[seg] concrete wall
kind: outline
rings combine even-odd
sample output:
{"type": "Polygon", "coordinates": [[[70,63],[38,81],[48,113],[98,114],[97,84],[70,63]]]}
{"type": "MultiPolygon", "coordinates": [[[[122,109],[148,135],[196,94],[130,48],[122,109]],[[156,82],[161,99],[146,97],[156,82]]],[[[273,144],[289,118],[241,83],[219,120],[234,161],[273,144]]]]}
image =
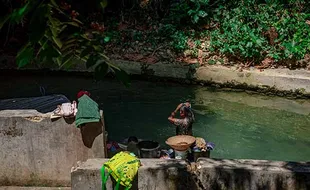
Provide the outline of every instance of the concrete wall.
{"type": "Polygon", "coordinates": [[[241,84],[264,89],[267,87],[282,91],[293,91],[298,90],[302,94],[310,96],[310,72],[305,70],[274,69],[269,69],[262,71],[256,69],[240,71],[233,67],[230,68],[216,65],[203,66],[196,69],[188,65],[176,64],[165,64],[161,63],[151,64],[146,64],[128,61],[119,60],[114,63],[129,73],[138,75],[145,74],[151,76],[163,77],[179,79],[190,79],[201,82],[210,82],[223,85],[228,84],[233,86],[237,86],[241,84]]]}
{"type": "MultiPolygon", "coordinates": [[[[259,190],[303,190],[310,189],[310,163],[303,163],[283,162],[259,160],[226,160],[204,159],[199,159],[197,163],[190,166],[183,161],[173,160],[165,160],[141,159],[143,165],[138,172],[137,178],[132,189],[147,190],[199,190],[240,190],[244,189],[259,190]]],[[[103,163],[108,160],[102,159],[89,159],[71,172],[72,181],[72,190],[101,189],[101,182],[100,169],[103,163]]],[[[111,180],[108,182],[107,189],[110,190],[113,186],[111,180]]]]}
{"type": "Polygon", "coordinates": [[[27,186],[31,185],[46,186],[70,186],[70,172],[73,166],[79,161],[84,161],[89,158],[104,156],[103,147],[103,138],[102,134],[96,138],[91,149],[84,146],[81,135],[80,129],[76,128],[74,124],[69,124],[62,118],[52,122],[48,114],[42,114],[32,110],[14,110],[10,111],[0,111],[0,185],[18,185],[27,186]]]}
{"type": "MultiPolygon", "coordinates": [[[[227,67],[219,65],[207,65],[196,68],[192,65],[181,63],[178,64],[174,63],[169,64],[163,63],[149,64],[123,60],[114,60],[114,64],[116,65],[130,74],[136,75],[161,77],[165,79],[173,79],[175,80],[188,82],[199,83],[216,84],[216,86],[224,87],[239,88],[254,90],[262,93],[271,92],[279,96],[294,96],[298,97],[303,96],[309,98],[310,96],[310,71],[305,70],[273,69],[260,70],[255,68],[241,71],[235,67],[227,67]]],[[[81,63],[70,69],[70,71],[89,73],[93,72],[93,69],[87,69],[84,63],[81,60],[81,63]]],[[[59,71],[62,69],[56,68],[48,68],[54,71],[59,71]]],[[[38,69],[30,65],[28,69],[38,69]]]]}

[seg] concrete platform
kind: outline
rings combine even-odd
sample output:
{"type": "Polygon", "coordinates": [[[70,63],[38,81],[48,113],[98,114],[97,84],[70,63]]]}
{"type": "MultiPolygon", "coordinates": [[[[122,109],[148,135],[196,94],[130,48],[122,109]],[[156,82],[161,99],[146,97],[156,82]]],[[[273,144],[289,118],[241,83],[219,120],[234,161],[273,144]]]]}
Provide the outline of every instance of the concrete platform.
{"type": "MultiPolygon", "coordinates": [[[[190,166],[183,161],[175,160],[145,159],[140,159],[143,165],[139,169],[137,177],[133,184],[133,190],[137,189],[142,190],[205,190],[238,190],[242,189],[247,190],[261,190],[265,189],[272,190],[306,190],[310,189],[310,163],[302,162],[287,162],[260,160],[237,160],[203,159],[198,159],[197,163],[190,166]]],[[[97,190],[101,188],[101,180],[100,169],[103,163],[107,161],[106,159],[89,159],[71,172],[72,186],[72,190],[97,190]]],[[[112,190],[114,185],[110,179],[107,185],[107,190],[112,190]]]]}
{"type": "MultiPolygon", "coordinates": [[[[74,121],[67,120],[60,118],[57,120],[51,120],[49,113],[43,114],[33,110],[8,110],[4,111],[0,111],[0,142],[1,146],[0,151],[0,186],[71,186],[70,174],[72,167],[76,165],[79,161],[84,161],[90,158],[99,157],[104,158],[104,151],[103,142],[104,138],[102,133],[96,136],[91,147],[89,148],[85,146],[85,139],[81,130],[75,126],[74,121]]],[[[102,131],[101,123],[99,127],[102,131]]]]}

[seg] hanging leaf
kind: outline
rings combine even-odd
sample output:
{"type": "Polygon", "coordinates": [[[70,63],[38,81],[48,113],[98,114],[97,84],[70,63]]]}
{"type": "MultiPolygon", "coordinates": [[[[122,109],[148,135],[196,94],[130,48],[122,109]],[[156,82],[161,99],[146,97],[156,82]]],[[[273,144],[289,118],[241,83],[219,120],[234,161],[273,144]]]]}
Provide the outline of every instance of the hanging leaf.
{"type": "Polygon", "coordinates": [[[65,22],[62,24],[67,24],[72,26],[79,27],[79,24],[76,22],[65,22]]]}
{"type": "Polygon", "coordinates": [[[100,4],[102,9],[105,9],[108,3],[108,1],[106,0],[101,0],[100,4]]]}
{"type": "Polygon", "coordinates": [[[95,78],[98,80],[103,80],[108,71],[109,67],[106,63],[102,62],[95,67],[95,78]]]}
{"type": "Polygon", "coordinates": [[[77,46],[77,40],[75,39],[69,39],[68,41],[64,42],[62,47],[61,51],[67,51],[67,50],[76,46],[77,46]]]}
{"type": "Polygon", "coordinates": [[[90,54],[93,50],[93,48],[91,47],[87,47],[89,48],[85,48],[82,52],[81,51],[80,58],[82,58],[90,54]]]}
{"type": "Polygon", "coordinates": [[[40,54],[39,55],[39,56],[42,60],[45,59],[48,61],[52,61],[53,59],[54,58],[55,58],[61,55],[61,54],[56,48],[55,49],[53,45],[49,45],[43,50],[42,50],[40,54]]]}
{"type": "Polygon", "coordinates": [[[123,83],[126,87],[130,87],[131,83],[129,75],[123,70],[114,69],[114,73],[115,73],[117,79],[122,82],[122,85],[123,83]]]}
{"type": "Polygon", "coordinates": [[[79,20],[75,18],[73,19],[72,20],[81,25],[83,25],[83,23],[79,20]]]}
{"type": "Polygon", "coordinates": [[[0,29],[2,29],[3,25],[10,19],[10,15],[8,15],[4,16],[6,17],[0,18],[0,29]]]}
{"type": "Polygon", "coordinates": [[[67,70],[68,69],[72,66],[73,62],[73,58],[75,57],[71,54],[69,54],[63,58],[63,62],[61,66],[59,67],[62,68],[63,68],[67,70]]]}
{"type": "Polygon", "coordinates": [[[24,16],[29,10],[30,9],[29,2],[27,3],[22,7],[19,9],[15,9],[11,15],[10,17],[12,21],[16,22],[20,22],[21,20],[24,16]]]}
{"type": "Polygon", "coordinates": [[[61,49],[62,47],[62,43],[59,38],[58,38],[54,36],[52,36],[52,38],[55,43],[58,47],[59,48],[61,49]]]}
{"type": "Polygon", "coordinates": [[[87,58],[86,67],[87,69],[95,65],[98,60],[98,57],[94,55],[90,55],[88,59],[87,58]]]}
{"type": "Polygon", "coordinates": [[[26,65],[32,60],[34,55],[34,51],[33,47],[31,47],[28,43],[23,49],[19,51],[16,57],[16,62],[18,66],[18,68],[24,67],[26,65]]]}

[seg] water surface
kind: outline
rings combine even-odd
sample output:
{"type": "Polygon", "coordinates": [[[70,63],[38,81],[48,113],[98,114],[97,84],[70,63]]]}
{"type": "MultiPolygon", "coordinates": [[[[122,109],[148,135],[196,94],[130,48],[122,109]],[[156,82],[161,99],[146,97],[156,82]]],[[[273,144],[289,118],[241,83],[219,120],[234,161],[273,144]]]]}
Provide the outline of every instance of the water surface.
{"type": "Polygon", "coordinates": [[[297,161],[310,161],[310,119],[308,115],[310,111],[310,102],[305,100],[296,101],[279,98],[274,98],[256,95],[249,95],[245,93],[212,92],[203,87],[183,86],[174,84],[154,83],[139,81],[133,81],[132,85],[128,90],[118,82],[110,80],[103,82],[96,83],[90,79],[79,77],[40,77],[32,76],[8,77],[2,75],[0,84],[2,89],[0,93],[0,98],[26,97],[42,95],[41,85],[45,90],[45,94],[53,94],[57,93],[66,95],[69,99],[75,99],[76,92],[83,88],[91,91],[93,97],[104,111],[109,137],[114,140],[121,140],[131,135],[141,138],[157,140],[164,146],[164,141],[169,137],[175,134],[175,128],[167,122],[167,118],[180,102],[188,98],[193,99],[193,109],[195,110],[196,122],[193,127],[194,135],[202,137],[216,144],[216,148],[210,156],[217,158],[231,158],[297,161]]]}

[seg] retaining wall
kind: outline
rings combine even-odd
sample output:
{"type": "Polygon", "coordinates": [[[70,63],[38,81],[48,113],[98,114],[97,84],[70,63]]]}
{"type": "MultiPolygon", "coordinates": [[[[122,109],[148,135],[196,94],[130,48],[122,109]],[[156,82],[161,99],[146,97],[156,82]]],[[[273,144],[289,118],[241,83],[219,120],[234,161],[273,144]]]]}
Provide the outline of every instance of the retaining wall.
{"type": "Polygon", "coordinates": [[[202,83],[212,83],[217,84],[223,87],[227,87],[227,86],[237,88],[241,87],[247,89],[263,90],[263,92],[272,91],[278,95],[287,95],[277,91],[291,91],[303,95],[310,96],[310,72],[305,70],[274,69],[269,69],[262,71],[256,69],[239,71],[234,67],[229,68],[227,67],[214,65],[212,66],[205,66],[197,68],[189,65],[155,63],[157,64],[147,64],[128,61],[119,60],[114,63],[131,74],[152,76],[179,79],[186,79],[202,83]],[[272,88],[271,90],[265,88],[272,88]]]}
{"type": "Polygon", "coordinates": [[[87,148],[83,142],[80,129],[76,128],[73,121],[66,121],[62,118],[52,122],[49,114],[42,114],[32,110],[10,110],[8,111],[0,111],[0,186],[12,185],[29,186],[70,186],[70,173],[72,168],[79,161],[84,161],[89,158],[98,157],[104,157],[103,140],[102,134],[97,136],[91,148],[87,148]]]}
{"type": "MultiPolygon", "coordinates": [[[[287,162],[283,162],[259,160],[226,160],[204,159],[199,159],[197,163],[190,166],[185,162],[176,160],[141,159],[143,166],[140,167],[132,189],[147,190],[199,190],[239,190],[243,189],[260,190],[303,190],[310,189],[310,163],[287,162]]],[[[102,159],[89,159],[73,170],[71,174],[72,182],[72,190],[100,189],[102,184],[101,182],[100,169],[103,163],[108,160],[102,159]]],[[[113,189],[115,183],[109,180],[107,186],[108,190],[113,189]]]]}

